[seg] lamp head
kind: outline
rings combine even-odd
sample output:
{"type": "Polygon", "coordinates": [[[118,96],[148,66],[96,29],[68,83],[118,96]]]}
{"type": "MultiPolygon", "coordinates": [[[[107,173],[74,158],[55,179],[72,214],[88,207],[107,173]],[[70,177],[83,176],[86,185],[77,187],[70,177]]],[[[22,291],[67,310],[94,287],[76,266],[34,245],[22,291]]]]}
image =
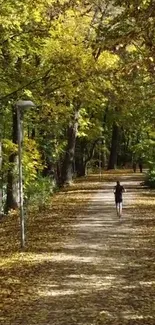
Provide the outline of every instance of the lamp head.
{"type": "Polygon", "coordinates": [[[20,107],[21,108],[35,107],[36,105],[30,100],[19,100],[16,102],[16,106],[20,107]]]}

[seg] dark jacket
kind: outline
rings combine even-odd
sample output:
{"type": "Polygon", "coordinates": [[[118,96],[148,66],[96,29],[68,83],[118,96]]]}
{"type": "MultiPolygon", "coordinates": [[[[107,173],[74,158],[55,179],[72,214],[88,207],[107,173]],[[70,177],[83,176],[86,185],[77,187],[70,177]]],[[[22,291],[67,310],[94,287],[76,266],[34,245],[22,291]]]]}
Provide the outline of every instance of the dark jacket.
{"type": "Polygon", "coordinates": [[[116,185],[114,189],[115,198],[115,202],[118,203],[122,202],[123,198],[122,197],[122,193],[125,191],[123,186],[121,185],[116,185]]]}

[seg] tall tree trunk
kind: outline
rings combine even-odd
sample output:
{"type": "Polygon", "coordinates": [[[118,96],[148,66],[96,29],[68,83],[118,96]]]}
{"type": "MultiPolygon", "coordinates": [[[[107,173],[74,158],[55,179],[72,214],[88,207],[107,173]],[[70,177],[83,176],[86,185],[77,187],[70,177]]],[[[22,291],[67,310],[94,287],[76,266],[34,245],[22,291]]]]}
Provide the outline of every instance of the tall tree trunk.
{"type": "Polygon", "coordinates": [[[105,168],[107,167],[107,159],[106,146],[106,142],[104,137],[102,144],[104,149],[102,155],[102,167],[105,168]]]}
{"type": "Polygon", "coordinates": [[[78,143],[76,149],[76,156],[75,163],[77,175],[80,177],[82,176],[86,176],[87,172],[87,166],[89,162],[90,162],[93,157],[96,145],[99,141],[100,140],[99,138],[95,140],[95,141],[91,143],[90,144],[88,140],[84,139],[79,138],[81,139],[78,139],[78,143]]]}
{"type": "Polygon", "coordinates": [[[76,142],[75,157],[75,169],[78,177],[85,176],[86,174],[86,154],[85,152],[87,143],[85,139],[79,138],[78,137],[76,142]]]}
{"type": "Polygon", "coordinates": [[[74,115],[72,123],[69,124],[67,135],[67,146],[64,160],[62,166],[62,184],[69,184],[72,182],[73,176],[73,167],[75,152],[75,147],[77,134],[78,126],[79,112],[79,108],[74,107],[74,115]]]}
{"type": "MultiPolygon", "coordinates": [[[[10,209],[16,209],[18,206],[18,183],[16,179],[15,172],[15,167],[17,167],[18,155],[16,152],[13,152],[9,157],[9,167],[7,177],[7,196],[5,206],[5,210],[6,214],[10,209]]],[[[12,139],[13,143],[17,144],[18,140],[18,136],[17,121],[17,117],[16,108],[14,107],[12,107],[12,116],[13,120],[12,135],[12,139]]]]}
{"type": "Polygon", "coordinates": [[[103,120],[103,129],[102,134],[103,138],[102,145],[103,149],[102,158],[102,166],[103,168],[107,168],[108,161],[107,160],[107,152],[106,148],[107,150],[106,139],[106,127],[107,119],[109,108],[109,104],[108,104],[105,109],[103,120]]]}
{"type": "Polygon", "coordinates": [[[83,157],[82,157],[78,159],[77,157],[76,162],[76,168],[77,176],[79,177],[86,176],[86,170],[87,164],[86,160],[83,159],[83,157]]]}
{"type": "Polygon", "coordinates": [[[112,133],[112,138],[110,154],[108,166],[108,170],[111,169],[115,169],[117,166],[117,154],[118,150],[119,136],[119,128],[118,126],[114,121],[112,133]]]}

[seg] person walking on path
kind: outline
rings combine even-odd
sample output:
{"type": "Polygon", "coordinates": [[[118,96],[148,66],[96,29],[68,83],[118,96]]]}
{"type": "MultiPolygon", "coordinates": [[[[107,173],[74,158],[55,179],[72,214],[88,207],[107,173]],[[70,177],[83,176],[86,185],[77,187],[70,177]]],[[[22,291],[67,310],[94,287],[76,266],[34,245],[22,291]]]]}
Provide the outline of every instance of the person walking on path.
{"type": "Polygon", "coordinates": [[[114,188],[115,201],[116,205],[117,216],[120,218],[122,217],[122,209],[123,195],[122,195],[125,190],[123,186],[121,185],[119,181],[117,181],[116,186],[114,188]]]}

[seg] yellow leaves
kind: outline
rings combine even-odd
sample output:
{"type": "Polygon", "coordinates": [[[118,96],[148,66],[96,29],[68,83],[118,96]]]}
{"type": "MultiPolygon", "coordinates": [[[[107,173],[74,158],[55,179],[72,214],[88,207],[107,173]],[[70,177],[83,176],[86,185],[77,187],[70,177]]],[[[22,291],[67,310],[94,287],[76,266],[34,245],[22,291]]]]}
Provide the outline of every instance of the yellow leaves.
{"type": "Polygon", "coordinates": [[[150,5],[151,0],[142,0],[142,7],[143,5],[145,9],[146,8],[150,5]]]}
{"type": "Polygon", "coordinates": [[[20,239],[19,226],[19,219],[12,216],[1,223],[0,232],[1,239],[0,252],[0,274],[1,280],[0,303],[0,322],[4,325],[29,324],[33,325],[54,324],[81,324],[86,325],[119,324],[154,324],[154,289],[155,285],[154,266],[154,241],[155,237],[154,216],[154,207],[147,211],[147,198],[151,199],[151,193],[140,189],[136,190],[139,174],[134,175],[136,179],[135,183],[131,181],[133,175],[131,171],[122,170],[118,172],[104,172],[104,182],[99,182],[99,175],[93,175],[76,181],[73,186],[65,189],[54,195],[49,209],[41,213],[29,213],[26,219],[26,237],[27,245],[24,252],[19,252],[20,239]],[[114,180],[120,176],[129,187],[125,200],[124,219],[120,224],[116,219],[114,206],[112,202],[113,195],[112,190],[114,180]],[[138,203],[139,198],[144,199],[146,203],[146,208],[139,203],[139,207],[132,208],[133,200],[138,203]],[[86,204],[93,194],[93,199],[90,205],[86,204]]]}
{"type": "Polygon", "coordinates": [[[77,44],[81,42],[80,41],[84,40],[84,36],[85,37],[88,30],[91,19],[91,18],[86,17],[85,15],[81,15],[81,14],[77,9],[76,11],[70,9],[66,11],[65,15],[60,16],[56,23],[55,24],[61,33],[61,36],[63,36],[67,38],[70,37],[70,38],[74,38],[77,43],[77,44]]]}
{"type": "Polygon", "coordinates": [[[129,53],[137,52],[137,49],[135,45],[134,44],[130,44],[126,46],[126,51],[129,53]]]}
{"type": "Polygon", "coordinates": [[[18,146],[10,140],[8,139],[3,139],[3,144],[4,154],[7,156],[11,154],[12,153],[17,153],[18,150],[18,146]]]}
{"type": "MultiPolygon", "coordinates": [[[[51,30],[51,39],[47,40],[43,55],[44,55],[52,59],[53,56],[57,55],[58,59],[62,57],[61,61],[62,60],[68,57],[70,60],[76,60],[86,63],[87,59],[91,52],[88,48],[86,49],[83,43],[85,39],[87,30],[89,26],[82,17],[77,16],[74,11],[70,10],[66,12],[65,17],[61,15],[57,21],[53,22],[51,30]]],[[[74,61],[74,65],[76,62],[74,61]]]]}
{"type": "Polygon", "coordinates": [[[34,180],[37,176],[38,171],[41,171],[44,167],[42,164],[41,156],[37,147],[36,141],[32,139],[28,139],[26,136],[24,139],[24,146],[23,157],[23,161],[25,180],[25,185],[29,184],[30,182],[30,181],[34,180]]]}
{"type": "Polygon", "coordinates": [[[103,51],[99,57],[98,62],[97,60],[97,65],[98,69],[113,69],[118,68],[118,65],[120,60],[118,55],[110,53],[109,51],[103,51]]]}
{"type": "MultiPolygon", "coordinates": [[[[23,314],[28,324],[33,324],[37,325],[41,323],[45,324],[46,313],[44,314],[44,308],[42,304],[37,307],[39,301],[43,296],[45,300],[50,297],[62,296],[59,289],[56,291],[56,284],[50,281],[54,274],[54,265],[64,262],[64,256],[60,254],[54,253],[54,249],[60,249],[67,235],[72,236],[72,231],[69,223],[82,206],[83,202],[89,198],[88,193],[84,199],[81,194],[78,183],[73,189],[79,191],[72,194],[67,190],[55,195],[52,201],[51,209],[43,214],[30,214],[26,220],[26,251],[21,253],[19,251],[20,244],[19,223],[19,219],[12,216],[5,220],[1,228],[0,265],[1,272],[0,273],[2,282],[0,295],[1,315],[0,322],[3,315],[3,325],[9,321],[11,324],[19,322],[23,314]],[[15,244],[17,239],[17,245],[15,244]]],[[[69,294],[70,290],[62,289],[65,295],[69,294]]],[[[45,309],[49,314],[48,306],[45,309]]]]}
{"type": "Polygon", "coordinates": [[[36,8],[35,9],[33,13],[33,17],[36,23],[37,22],[38,23],[42,21],[42,11],[41,11],[36,8]]]}
{"type": "Polygon", "coordinates": [[[26,96],[28,98],[32,98],[33,95],[31,90],[27,89],[24,89],[23,92],[23,97],[26,96]]]}

